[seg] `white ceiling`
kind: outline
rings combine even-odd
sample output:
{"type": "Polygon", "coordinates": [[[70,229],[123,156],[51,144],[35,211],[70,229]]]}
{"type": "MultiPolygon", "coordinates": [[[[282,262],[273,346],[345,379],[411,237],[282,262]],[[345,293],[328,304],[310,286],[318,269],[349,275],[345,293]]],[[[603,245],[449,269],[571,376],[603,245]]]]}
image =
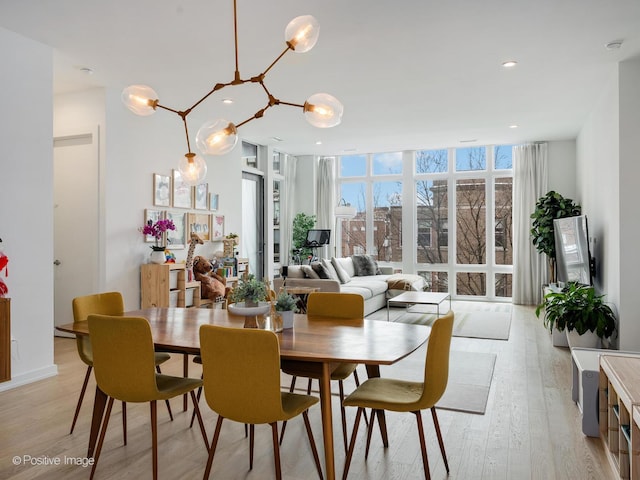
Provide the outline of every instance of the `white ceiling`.
{"type": "MultiPolygon", "coordinates": [[[[305,54],[288,53],[267,75],[265,84],[279,100],[299,104],[315,92],[329,92],[341,100],[345,108],[343,122],[333,129],[317,129],[306,123],[299,108],[279,106],[238,130],[241,137],[257,143],[277,145],[278,150],[294,154],[335,154],[458,146],[461,140],[477,139],[477,144],[506,143],[574,138],[619,62],[640,55],[640,1],[636,0],[339,0],[238,0],[239,58],[242,79],[261,73],[284,49],[284,28],[293,17],[311,13],[320,22],[320,39],[314,49],[305,54]],[[619,50],[607,50],[604,44],[616,40],[625,41],[619,50]],[[502,61],[518,60],[515,69],[501,68],[502,61]]],[[[234,69],[232,0],[0,0],[0,26],[55,48],[55,93],[61,93],[98,86],[121,89],[130,84],[141,83],[154,87],[162,104],[181,110],[188,108],[216,84],[232,81],[234,69]],[[93,75],[82,74],[80,67],[93,68],[93,75]]],[[[193,136],[203,120],[221,117],[238,124],[267,103],[260,87],[247,85],[218,91],[189,115],[189,127],[193,136]],[[232,106],[220,103],[226,96],[236,99],[232,106]]],[[[176,116],[176,135],[183,135],[180,119],[176,116]]]]}

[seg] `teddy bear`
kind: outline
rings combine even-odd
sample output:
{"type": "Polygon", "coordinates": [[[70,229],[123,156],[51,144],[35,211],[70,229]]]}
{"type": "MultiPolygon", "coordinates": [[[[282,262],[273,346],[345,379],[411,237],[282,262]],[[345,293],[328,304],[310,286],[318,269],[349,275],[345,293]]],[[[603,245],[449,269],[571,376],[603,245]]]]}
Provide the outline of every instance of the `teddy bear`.
{"type": "Polygon", "coordinates": [[[201,298],[206,298],[214,301],[220,297],[226,297],[231,288],[226,286],[226,279],[215,272],[210,262],[205,257],[197,256],[193,260],[193,265],[194,279],[201,282],[201,298]]]}

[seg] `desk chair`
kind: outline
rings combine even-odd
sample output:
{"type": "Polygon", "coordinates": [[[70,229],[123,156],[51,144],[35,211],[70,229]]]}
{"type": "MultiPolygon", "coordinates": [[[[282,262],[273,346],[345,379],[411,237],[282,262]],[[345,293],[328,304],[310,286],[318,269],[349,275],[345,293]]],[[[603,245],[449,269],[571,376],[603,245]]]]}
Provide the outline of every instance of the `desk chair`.
{"type": "Polygon", "coordinates": [[[108,316],[104,315],[89,315],[88,320],[91,346],[93,351],[93,360],[97,385],[109,398],[101,427],[90,478],[94,476],[102,448],[114,400],[117,399],[123,402],[150,402],[151,414],[153,479],[158,477],[157,456],[157,400],[166,400],[190,392],[205,444],[208,450],[206,434],[194,392],[202,384],[202,380],[164,375],[156,372],[153,339],[148,321],[141,317],[108,316]]]}
{"type": "MultiPolygon", "coordinates": [[[[112,315],[116,315],[120,316],[124,314],[124,302],[120,292],[107,292],[73,298],[72,303],[74,322],[86,320],[90,314],[112,315]]],[[[93,366],[93,355],[90,341],[88,336],[76,335],[76,342],[78,353],[82,361],[87,365],[87,369],[82,387],[73,418],[70,434],[73,433],[93,366]]],[[[170,359],[169,353],[155,353],[155,364],[159,374],[161,371],[159,365],[170,359]]],[[[126,430],[126,402],[122,406],[124,444],[126,445],[127,441],[126,430]]],[[[170,418],[173,420],[172,412],[168,400],[166,403],[170,418]]]]}
{"type": "MultiPolygon", "coordinates": [[[[314,317],[326,317],[334,319],[338,322],[342,319],[364,319],[364,299],[360,294],[316,292],[309,294],[307,302],[307,315],[310,320],[314,317]]],[[[339,389],[344,450],[347,451],[347,431],[345,410],[342,404],[344,397],[344,390],[343,381],[353,373],[356,386],[360,386],[358,375],[356,370],[357,364],[349,363],[341,363],[331,374],[331,380],[338,381],[339,389]]],[[[290,392],[294,391],[297,376],[308,377],[309,373],[298,372],[287,365],[283,364],[283,371],[293,376],[290,387],[290,392]]],[[[310,394],[312,379],[318,377],[310,377],[308,383],[307,394],[310,394]]],[[[286,426],[286,421],[282,428],[280,442],[282,442],[286,426]]]]}
{"type": "Polygon", "coordinates": [[[312,396],[289,393],[280,391],[280,355],[277,335],[270,331],[254,329],[228,328],[211,325],[201,325],[200,330],[200,339],[205,398],[211,409],[218,413],[218,417],[214,433],[204,476],[205,480],[209,478],[222,424],[225,418],[250,425],[250,470],[253,466],[254,424],[271,424],[276,478],[281,479],[281,470],[277,426],[277,422],[286,420],[302,414],[319,476],[323,478],[318,454],[308,418],[308,409],[319,401],[312,396]]]}
{"type": "Polygon", "coordinates": [[[383,410],[414,413],[416,417],[425,477],[429,480],[430,476],[421,413],[422,409],[430,409],[445,467],[448,475],[449,468],[442,437],[436,413],[435,406],[445,392],[448,380],[449,355],[454,317],[454,313],[450,311],[445,315],[439,318],[434,322],[429,338],[425,364],[424,382],[416,382],[384,378],[371,378],[366,381],[344,400],[343,405],[358,407],[355,423],[346,459],[343,480],[347,478],[348,471],[354,450],[360,418],[366,407],[373,410],[368,428],[365,458],[367,458],[373,426],[376,414],[383,410]]]}

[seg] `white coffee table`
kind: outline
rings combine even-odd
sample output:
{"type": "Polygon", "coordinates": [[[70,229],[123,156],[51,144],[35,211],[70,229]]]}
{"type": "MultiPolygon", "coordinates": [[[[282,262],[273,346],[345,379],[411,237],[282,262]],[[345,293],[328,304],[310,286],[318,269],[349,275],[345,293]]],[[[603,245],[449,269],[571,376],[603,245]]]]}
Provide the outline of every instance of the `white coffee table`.
{"type": "Polygon", "coordinates": [[[424,292],[412,291],[407,291],[397,296],[387,299],[387,319],[389,322],[389,306],[404,305],[408,311],[411,306],[418,305],[432,305],[436,306],[436,315],[440,317],[440,304],[449,299],[449,311],[451,308],[451,295],[448,293],[424,292]]]}

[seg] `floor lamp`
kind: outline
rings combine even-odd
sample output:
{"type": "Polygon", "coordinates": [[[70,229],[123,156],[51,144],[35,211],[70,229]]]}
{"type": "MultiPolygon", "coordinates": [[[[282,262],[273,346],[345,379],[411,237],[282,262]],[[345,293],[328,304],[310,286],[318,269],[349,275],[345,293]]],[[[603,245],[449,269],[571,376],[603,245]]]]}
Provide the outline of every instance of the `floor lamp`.
{"type": "Polygon", "coordinates": [[[353,207],[349,204],[347,204],[345,200],[341,199],[335,209],[334,216],[335,214],[335,219],[334,252],[334,256],[337,256],[337,252],[338,234],[337,230],[338,226],[338,221],[342,219],[350,219],[355,217],[357,212],[355,207],[353,207]]]}

